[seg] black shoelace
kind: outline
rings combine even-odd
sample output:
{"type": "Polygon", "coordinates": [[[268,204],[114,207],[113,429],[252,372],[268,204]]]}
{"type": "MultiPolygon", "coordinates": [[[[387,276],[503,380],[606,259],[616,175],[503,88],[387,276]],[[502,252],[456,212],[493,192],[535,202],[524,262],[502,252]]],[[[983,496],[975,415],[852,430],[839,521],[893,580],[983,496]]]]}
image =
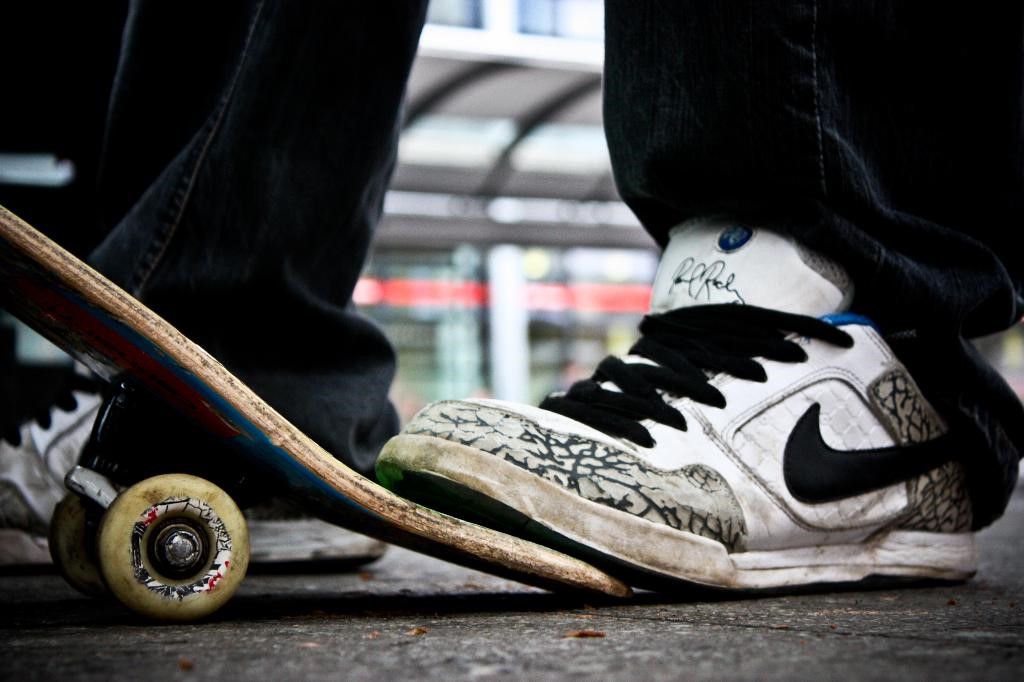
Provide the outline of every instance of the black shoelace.
{"type": "Polygon", "coordinates": [[[751,306],[726,304],[697,306],[646,316],[640,324],[641,338],[630,350],[631,355],[647,358],[658,364],[628,363],[611,355],[602,361],[591,378],[575,383],[565,394],[552,394],[541,403],[541,408],[561,414],[612,436],[625,438],[643,447],[654,447],[655,441],[640,421],[648,419],[682,430],[687,428],[686,420],[680,412],[665,402],[659,390],[673,397],[684,397],[712,407],[724,408],[727,402],[722,394],[708,379],[720,373],[755,382],[765,382],[767,378],[764,368],[755,358],[784,362],[804,362],[807,358],[806,352],[795,340],[785,338],[791,333],[824,341],[842,347],[850,347],[854,343],[849,334],[827,322],[811,317],[751,306]],[[605,389],[600,385],[611,381],[621,392],[605,389]]]}
{"type": "MultiPolygon", "coordinates": [[[[101,389],[101,382],[74,372],[69,372],[53,403],[37,410],[29,420],[38,424],[44,429],[49,429],[52,423],[51,414],[54,408],[69,412],[77,408],[78,404],[73,392],[79,392],[97,394],[101,389]]],[[[21,427],[25,422],[8,425],[0,438],[15,447],[21,446],[21,427]]]]}

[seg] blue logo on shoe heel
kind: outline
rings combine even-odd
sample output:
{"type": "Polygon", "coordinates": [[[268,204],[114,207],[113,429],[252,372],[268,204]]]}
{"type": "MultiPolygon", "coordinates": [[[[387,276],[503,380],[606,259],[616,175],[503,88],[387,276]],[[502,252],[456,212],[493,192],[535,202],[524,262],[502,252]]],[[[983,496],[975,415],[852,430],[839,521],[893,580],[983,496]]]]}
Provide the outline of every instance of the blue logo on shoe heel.
{"type": "Polygon", "coordinates": [[[733,226],[724,230],[720,235],[718,241],[718,247],[724,252],[729,253],[739,249],[749,241],[753,233],[751,229],[740,226],[733,226]]]}

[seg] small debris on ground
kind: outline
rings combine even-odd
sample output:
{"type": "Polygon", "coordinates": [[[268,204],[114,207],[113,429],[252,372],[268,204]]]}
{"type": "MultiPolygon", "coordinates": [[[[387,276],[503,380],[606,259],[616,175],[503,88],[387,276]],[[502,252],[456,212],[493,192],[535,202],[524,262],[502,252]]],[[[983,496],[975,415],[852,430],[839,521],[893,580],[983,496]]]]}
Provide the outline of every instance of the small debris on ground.
{"type": "Polygon", "coordinates": [[[428,628],[419,626],[409,630],[404,634],[411,636],[420,636],[425,634],[428,632],[428,628]]]}
{"type": "Polygon", "coordinates": [[[185,671],[190,671],[194,669],[194,664],[192,660],[184,656],[179,656],[178,661],[178,666],[180,670],[185,671]]]}
{"type": "Polygon", "coordinates": [[[959,602],[954,598],[949,598],[947,602],[947,605],[951,606],[955,606],[959,602]]]}
{"type": "Polygon", "coordinates": [[[772,629],[783,630],[789,630],[790,626],[786,624],[777,624],[772,626],[774,628],[772,629]]]}
{"type": "Polygon", "coordinates": [[[318,648],[321,646],[319,643],[310,641],[308,642],[302,642],[297,644],[295,648],[302,649],[311,649],[318,648]]]}
{"type": "Polygon", "coordinates": [[[375,630],[365,635],[365,638],[370,640],[374,640],[380,637],[381,633],[375,630]]]}
{"type": "Polygon", "coordinates": [[[375,579],[374,573],[370,571],[360,571],[358,574],[359,579],[366,581],[371,581],[375,579]]]}
{"type": "Polygon", "coordinates": [[[602,631],[590,629],[584,629],[580,630],[572,630],[565,633],[564,638],[604,638],[607,634],[602,631]]]}

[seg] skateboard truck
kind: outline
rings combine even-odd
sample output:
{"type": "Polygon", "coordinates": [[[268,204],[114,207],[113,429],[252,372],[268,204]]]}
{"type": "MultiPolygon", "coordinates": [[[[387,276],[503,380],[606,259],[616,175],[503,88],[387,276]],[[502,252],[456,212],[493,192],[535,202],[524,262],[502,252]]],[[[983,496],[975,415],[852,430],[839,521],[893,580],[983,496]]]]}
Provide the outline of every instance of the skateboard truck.
{"type": "Polygon", "coordinates": [[[118,494],[118,490],[107,476],[76,464],[67,474],[64,481],[66,487],[73,492],[96,503],[100,508],[105,509],[111,505],[118,494]]]}
{"type": "Polygon", "coordinates": [[[186,620],[201,617],[227,599],[244,577],[249,549],[244,517],[232,497],[249,496],[255,478],[239,465],[222,443],[210,442],[200,430],[126,380],[111,382],[78,464],[66,476],[65,485],[71,492],[56,506],[50,532],[51,556],[69,584],[90,597],[112,593],[127,606],[157,619],[186,620]],[[231,496],[207,478],[215,478],[236,491],[231,496]],[[195,600],[197,593],[210,593],[210,598],[195,600]],[[214,460],[219,466],[204,465],[204,460],[214,460]]]}

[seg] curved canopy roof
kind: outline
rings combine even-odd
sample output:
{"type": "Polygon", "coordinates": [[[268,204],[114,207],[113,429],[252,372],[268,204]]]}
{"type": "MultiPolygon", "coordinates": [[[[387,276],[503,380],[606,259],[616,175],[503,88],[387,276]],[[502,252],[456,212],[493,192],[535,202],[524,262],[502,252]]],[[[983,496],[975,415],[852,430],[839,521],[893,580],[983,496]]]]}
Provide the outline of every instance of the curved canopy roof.
{"type": "Polygon", "coordinates": [[[426,232],[441,240],[498,241],[650,247],[651,243],[615,191],[601,117],[601,86],[602,48],[599,43],[519,34],[497,35],[484,31],[427,25],[409,81],[405,119],[382,239],[388,241],[426,236],[422,224],[434,217],[439,223],[426,232]],[[403,215],[418,219],[422,227],[401,226],[403,215]]]}

